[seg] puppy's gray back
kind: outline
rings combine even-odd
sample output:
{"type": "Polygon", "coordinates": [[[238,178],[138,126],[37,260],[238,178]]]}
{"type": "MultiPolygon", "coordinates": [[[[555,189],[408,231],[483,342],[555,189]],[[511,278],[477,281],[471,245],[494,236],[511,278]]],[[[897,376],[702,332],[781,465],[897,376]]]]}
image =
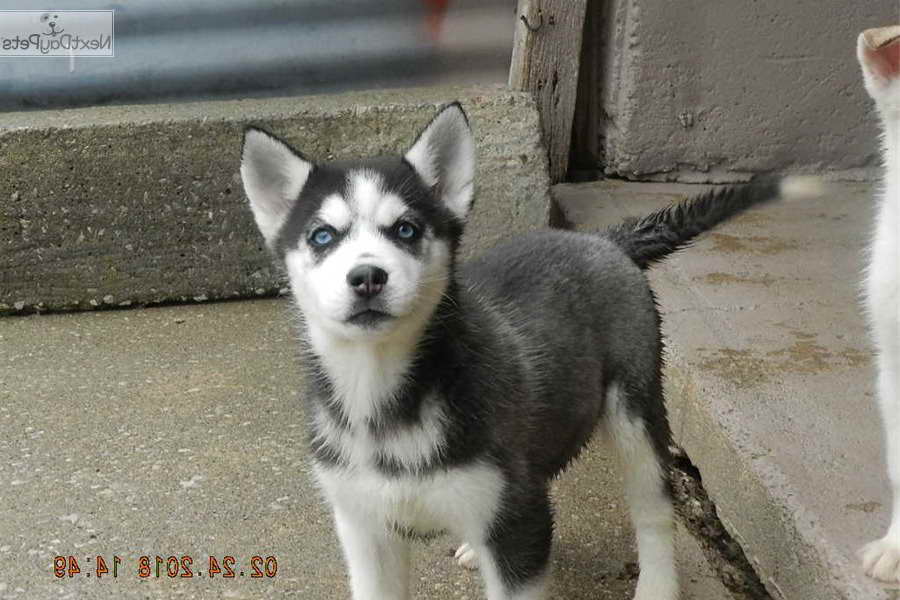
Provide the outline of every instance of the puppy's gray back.
{"type": "MultiPolygon", "coordinates": [[[[509,426],[524,431],[518,441],[531,453],[531,459],[550,475],[566,465],[586,442],[603,411],[607,387],[617,381],[633,389],[653,385],[660,353],[659,328],[653,297],[643,273],[612,241],[600,236],[558,231],[541,231],[518,237],[493,249],[462,267],[462,281],[508,318],[523,339],[533,373],[534,393],[513,403],[518,409],[509,426]],[[535,427],[521,428],[524,419],[536,420],[535,427]]],[[[506,359],[513,360],[517,350],[511,347],[506,359]]]]}

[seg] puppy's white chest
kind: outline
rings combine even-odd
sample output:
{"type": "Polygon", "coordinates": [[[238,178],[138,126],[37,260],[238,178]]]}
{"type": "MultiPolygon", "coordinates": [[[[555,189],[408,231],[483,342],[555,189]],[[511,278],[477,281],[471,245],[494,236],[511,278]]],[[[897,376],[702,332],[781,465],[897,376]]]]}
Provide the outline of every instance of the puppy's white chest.
{"type": "Polygon", "coordinates": [[[415,533],[424,534],[447,530],[464,537],[484,530],[494,519],[503,487],[503,476],[496,467],[480,463],[474,463],[467,466],[443,470],[420,476],[406,474],[395,477],[381,473],[373,469],[357,467],[343,468],[316,467],[316,476],[330,503],[380,526],[405,529],[415,533]]]}
{"type": "Polygon", "coordinates": [[[424,471],[440,457],[445,445],[444,414],[440,404],[429,398],[422,403],[417,422],[409,424],[400,424],[378,431],[372,431],[367,424],[352,425],[339,423],[324,409],[320,409],[315,416],[315,428],[314,443],[329,450],[331,454],[337,456],[343,467],[362,470],[393,470],[417,473],[424,471]]]}

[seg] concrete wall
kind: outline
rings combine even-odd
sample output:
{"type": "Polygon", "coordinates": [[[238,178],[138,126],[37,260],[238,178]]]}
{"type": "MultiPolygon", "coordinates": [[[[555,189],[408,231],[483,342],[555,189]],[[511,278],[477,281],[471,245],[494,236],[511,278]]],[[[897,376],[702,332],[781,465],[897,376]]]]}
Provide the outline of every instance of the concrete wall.
{"type": "Polygon", "coordinates": [[[599,0],[596,10],[606,14],[601,26],[601,100],[605,114],[600,121],[600,144],[607,173],[629,178],[697,181],[724,181],[740,179],[748,173],[773,170],[831,170],[850,178],[871,176],[877,163],[876,128],[855,59],[855,39],[862,29],[900,21],[899,0],[599,0]]]}
{"type": "Polygon", "coordinates": [[[496,88],[427,88],[294,98],[127,106],[0,114],[0,315],[193,300],[200,301],[275,294],[284,283],[254,226],[238,174],[242,128],[249,124],[261,125],[288,139],[315,161],[403,152],[442,103],[461,100],[472,124],[477,148],[476,201],[461,248],[462,259],[496,243],[501,237],[547,225],[549,211],[549,178],[536,105],[528,94],[496,88]]]}

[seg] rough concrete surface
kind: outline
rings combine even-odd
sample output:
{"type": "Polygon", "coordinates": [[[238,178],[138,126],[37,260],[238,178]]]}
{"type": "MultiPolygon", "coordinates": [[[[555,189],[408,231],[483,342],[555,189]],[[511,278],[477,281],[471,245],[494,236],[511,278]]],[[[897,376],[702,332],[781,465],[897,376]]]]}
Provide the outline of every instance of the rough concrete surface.
{"type": "MultiPolygon", "coordinates": [[[[664,314],[664,328],[668,341],[667,393],[676,439],[702,474],[704,486],[717,507],[719,516],[741,544],[772,596],[789,600],[879,600],[896,596],[862,575],[855,552],[866,542],[882,534],[889,518],[889,494],[881,449],[881,428],[873,395],[874,367],[858,297],[865,247],[872,221],[871,185],[834,183],[827,197],[816,201],[775,204],[742,215],[654,269],[650,275],[664,314]]],[[[639,215],[698,190],[697,186],[662,184],[629,184],[610,182],[553,188],[569,219],[583,229],[595,229],[629,215],[639,215]]]]}
{"type": "Polygon", "coordinates": [[[536,106],[529,95],[496,88],[436,88],[346,94],[333,96],[114,107],[0,114],[0,314],[198,299],[218,299],[274,293],[283,285],[253,224],[239,177],[239,156],[242,130],[248,123],[263,126],[287,139],[314,161],[404,151],[441,104],[459,99],[470,115],[478,149],[477,201],[463,246],[464,257],[509,232],[529,230],[548,223],[549,183],[536,106]]]}
{"type": "MultiPolygon", "coordinates": [[[[344,570],[330,520],[309,475],[301,401],[296,394],[301,375],[285,300],[265,300],[192,306],[34,316],[0,320],[0,574],[0,599],[125,598],[302,598],[306,600],[349,598],[344,570]],[[139,556],[191,556],[196,578],[138,577],[139,556]],[[208,556],[234,556],[240,577],[209,579],[208,556]],[[82,573],[58,580],[53,574],[53,559],[58,555],[77,557],[82,573]],[[118,578],[91,576],[97,556],[123,558],[118,578]],[[275,577],[250,578],[252,555],[277,557],[275,577]]],[[[551,597],[572,600],[630,599],[637,576],[634,547],[616,472],[605,457],[603,444],[597,444],[557,484],[558,523],[551,597]]],[[[449,555],[456,541],[443,536],[418,548],[413,579],[416,598],[474,600],[483,597],[477,575],[459,568],[449,555]]],[[[731,600],[707,566],[695,540],[680,531],[678,553],[685,600],[731,600]]]]}
{"type": "Polygon", "coordinates": [[[733,181],[748,173],[785,169],[842,171],[849,178],[877,164],[876,127],[855,57],[856,36],[865,28],[897,23],[900,11],[897,0],[868,0],[861,2],[798,0],[791,2],[749,2],[745,0],[660,2],[653,0],[610,0],[596,3],[605,24],[601,91],[605,122],[600,125],[607,171],[629,178],[694,181],[733,181]]]}

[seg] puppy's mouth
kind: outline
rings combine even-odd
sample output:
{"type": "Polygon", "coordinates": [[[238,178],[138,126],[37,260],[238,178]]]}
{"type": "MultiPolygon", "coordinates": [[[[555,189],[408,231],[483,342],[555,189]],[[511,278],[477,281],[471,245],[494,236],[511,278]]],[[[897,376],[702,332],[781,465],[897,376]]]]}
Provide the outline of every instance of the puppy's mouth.
{"type": "Polygon", "coordinates": [[[371,309],[364,309],[350,316],[347,320],[348,323],[364,327],[374,327],[394,318],[391,314],[382,311],[371,309]]]}

